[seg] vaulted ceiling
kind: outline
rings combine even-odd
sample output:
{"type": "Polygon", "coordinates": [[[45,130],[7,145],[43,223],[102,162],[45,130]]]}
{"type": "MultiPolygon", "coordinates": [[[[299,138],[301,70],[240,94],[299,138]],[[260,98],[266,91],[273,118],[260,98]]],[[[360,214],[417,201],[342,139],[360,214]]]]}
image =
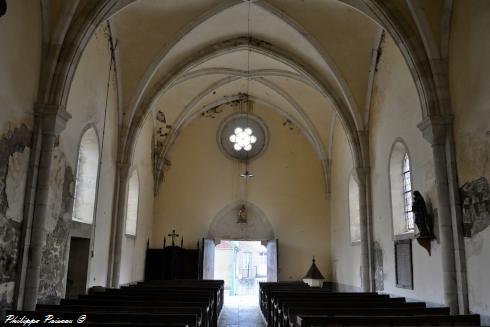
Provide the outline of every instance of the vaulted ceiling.
{"type": "Polygon", "coordinates": [[[378,46],[381,29],[375,22],[349,5],[336,0],[300,1],[296,0],[254,1],[233,0],[229,1],[203,0],[170,1],[150,0],[139,0],[128,5],[110,19],[111,30],[116,38],[122,103],[128,121],[142,121],[148,113],[154,115],[157,152],[161,160],[172,144],[180,128],[201,112],[244,97],[260,102],[279,112],[301,129],[314,146],[325,166],[328,161],[333,116],[342,109],[344,116],[349,115],[358,130],[364,130],[364,115],[373,51],[378,46]]]}

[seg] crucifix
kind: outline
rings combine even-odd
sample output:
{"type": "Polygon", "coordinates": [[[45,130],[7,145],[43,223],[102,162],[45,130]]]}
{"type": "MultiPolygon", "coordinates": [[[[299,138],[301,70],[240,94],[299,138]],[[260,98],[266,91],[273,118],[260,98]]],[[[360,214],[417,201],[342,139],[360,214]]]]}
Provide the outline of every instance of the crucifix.
{"type": "Polygon", "coordinates": [[[167,235],[172,238],[172,246],[175,246],[174,239],[175,241],[175,237],[179,237],[180,235],[175,233],[175,230],[172,230],[172,233],[167,235]]]}

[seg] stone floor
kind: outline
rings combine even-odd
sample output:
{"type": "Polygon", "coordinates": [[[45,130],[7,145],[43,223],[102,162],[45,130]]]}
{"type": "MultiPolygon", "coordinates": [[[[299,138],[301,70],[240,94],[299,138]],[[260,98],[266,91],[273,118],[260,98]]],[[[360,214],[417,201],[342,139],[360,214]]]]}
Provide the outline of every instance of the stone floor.
{"type": "Polygon", "coordinates": [[[258,295],[256,296],[225,296],[223,308],[219,319],[218,326],[221,327],[265,327],[266,325],[259,308],[258,303],[258,295]]]}

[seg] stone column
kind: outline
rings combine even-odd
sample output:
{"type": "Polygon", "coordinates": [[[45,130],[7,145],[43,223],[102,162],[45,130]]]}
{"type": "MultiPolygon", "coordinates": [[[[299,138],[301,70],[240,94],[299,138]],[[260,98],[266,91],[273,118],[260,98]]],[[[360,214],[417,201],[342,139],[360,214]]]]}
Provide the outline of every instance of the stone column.
{"type": "Polygon", "coordinates": [[[117,206],[115,214],[114,237],[112,265],[112,277],[110,282],[112,287],[119,287],[121,257],[123,236],[124,235],[125,217],[127,197],[127,189],[129,170],[130,166],[126,163],[118,163],[118,191],[117,206]]]}
{"type": "Polygon", "coordinates": [[[450,206],[447,165],[446,150],[446,140],[448,123],[445,119],[439,118],[428,118],[421,122],[418,127],[422,132],[425,139],[430,143],[432,147],[437,198],[438,208],[439,233],[442,261],[444,295],[445,303],[450,309],[453,314],[458,312],[457,276],[456,272],[454,250],[452,219],[450,206]]]}
{"type": "Polygon", "coordinates": [[[370,238],[368,216],[367,193],[367,177],[369,173],[369,168],[357,167],[355,170],[355,176],[357,180],[359,188],[359,199],[360,221],[361,247],[361,286],[363,291],[367,292],[371,291],[371,284],[370,263],[370,238]]]}
{"type": "Polygon", "coordinates": [[[65,127],[67,122],[72,116],[59,106],[39,106],[36,110],[40,114],[35,118],[40,120],[41,130],[40,155],[39,164],[37,168],[38,174],[38,179],[36,189],[31,235],[29,246],[28,259],[24,292],[23,310],[34,310],[37,302],[41,264],[42,254],[42,250],[45,243],[46,232],[45,228],[46,216],[48,212],[49,185],[51,176],[50,171],[53,152],[55,141],[57,137],[65,127]]]}

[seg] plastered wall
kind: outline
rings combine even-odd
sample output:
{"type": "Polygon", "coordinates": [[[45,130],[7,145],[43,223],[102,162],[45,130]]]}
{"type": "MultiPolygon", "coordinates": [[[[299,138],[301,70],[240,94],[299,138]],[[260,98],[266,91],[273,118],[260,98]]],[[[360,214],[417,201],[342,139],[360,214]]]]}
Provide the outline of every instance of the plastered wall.
{"type": "Polygon", "coordinates": [[[37,96],[41,58],[41,22],[40,3],[35,1],[9,1],[8,8],[8,13],[0,18],[0,65],[1,69],[0,78],[0,109],[1,113],[0,122],[0,310],[12,304],[18,265],[19,243],[23,218],[23,206],[27,172],[31,147],[32,129],[34,103],[37,96]]]}
{"type": "Polygon", "coordinates": [[[338,283],[357,287],[361,287],[360,270],[360,243],[352,243],[350,235],[349,200],[349,180],[353,166],[353,162],[351,153],[347,138],[341,122],[337,120],[334,131],[332,155],[331,180],[331,235],[332,280],[338,283]]]}
{"type": "MultiPolygon", "coordinates": [[[[282,125],[285,119],[273,111],[256,104],[254,112],[264,120],[269,129],[270,139],[268,147],[262,155],[251,163],[249,168],[256,176],[248,182],[247,200],[259,208],[265,215],[272,227],[275,237],[279,239],[279,280],[296,280],[302,278],[311,264],[313,254],[321,271],[328,278],[330,274],[328,205],[320,162],[312,146],[296,128],[292,131],[282,125]]],[[[233,109],[227,108],[215,118],[199,117],[183,129],[176,141],[168,158],[171,163],[155,201],[155,212],[151,245],[155,247],[163,247],[163,237],[174,229],[184,237],[184,246],[195,248],[197,241],[206,236],[215,216],[229,204],[243,199],[243,181],[239,176],[243,169],[238,162],[228,159],[221,153],[216,141],[216,135],[219,124],[233,109]]]]}
{"type": "MultiPolygon", "coordinates": [[[[389,170],[389,164],[392,147],[396,140],[400,140],[406,145],[410,158],[412,173],[412,189],[420,191],[429,207],[437,208],[435,196],[435,183],[433,170],[432,153],[430,145],[423,137],[416,125],[422,121],[421,110],[415,86],[407,66],[401,54],[389,36],[383,44],[381,56],[374,82],[373,101],[370,112],[369,139],[370,146],[373,210],[374,239],[382,253],[383,261],[383,271],[382,276],[385,292],[436,303],[443,303],[442,268],[440,247],[437,240],[431,243],[431,256],[414,240],[412,241],[413,261],[413,290],[408,290],[396,287],[395,262],[389,170]]],[[[437,219],[434,224],[437,237],[437,219]]]]}
{"type": "MultiPolygon", "coordinates": [[[[488,37],[490,30],[490,2],[483,0],[467,1],[459,0],[454,2],[454,13],[452,19],[449,60],[450,92],[454,117],[454,137],[458,173],[459,187],[483,177],[488,183],[490,179],[490,126],[490,65],[489,61],[490,53],[490,41],[488,37]]],[[[490,193],[487,188],[486,192],[482,191],[474,193],[475,197],[487,202],[485,216],[485,207],[480,205],[479,215],[481,226],[479,232],[465,238],[465,243],[467,266],[469,299],[470,311],[485,315],[484,323],[490,324],[490,276],[489,272],[490,252],[490,193]]]]}
{"type": "Polygon", "coordinates": [[[112,72],[108,90],[110,55],[105,28],[100,27],[88,44],[82,56],[70,90],[66,109],[72,116],[58,140],[53,155],[49,198],[50,208],[46,225],[47,233],[46,243],[43,253],[39,299],[44,303],[55,303],[65,296],[66,277],[69,252],[70,236],[82,237],[91,239],[90,256],[88,265],[87,286],[101,285],[105,287],[108,267],[108,255],[112,209],[117,141],[117,114],[114,72],[112,72]],[[101,160],[96,200],[94,222],[90,224],[74,223],[72,219],[73,202],[76,177],[78,151],[82,135],[89,128],[94,128],[97,135],[101,160]]]}
{"type": "Polygon", "coordinates": [[[121,256],[120,284],[124,284],[135,281],[139,281],[144,279],[144,268],[147,243],[151,236],[156,233],[153,227],[154,192],[152,160],[152,145],[153,123],[150,114],[146,119],[137,137],[131,170],[132,169],[137,169],[139,178],[139,198],[138,217],[136,231],[136,237],[127,235],[123,236],[123,242],[121,256]]]}

